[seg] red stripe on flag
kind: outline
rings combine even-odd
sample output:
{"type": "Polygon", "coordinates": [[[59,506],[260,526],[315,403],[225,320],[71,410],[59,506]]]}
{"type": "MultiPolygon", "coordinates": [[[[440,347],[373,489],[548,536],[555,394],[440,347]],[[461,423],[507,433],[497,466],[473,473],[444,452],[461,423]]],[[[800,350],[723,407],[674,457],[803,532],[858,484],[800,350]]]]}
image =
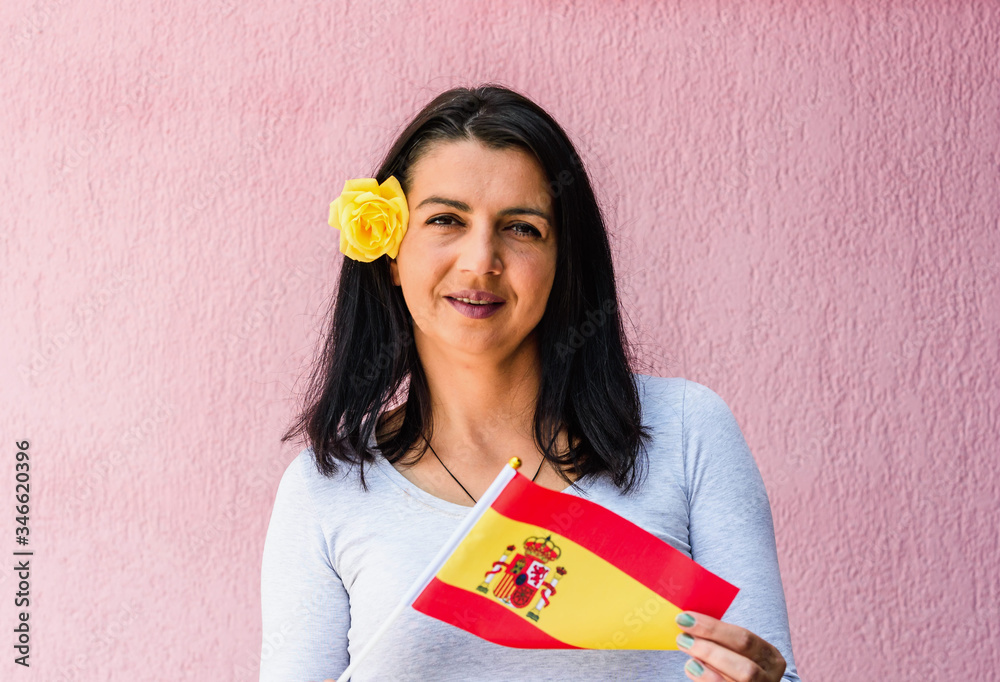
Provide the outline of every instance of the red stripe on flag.
{"type": "Polygon", "coordinates": [[[519,648],[579,649],[547,634],[521,616],[488,597],[447,584],[434,577],[413,603],[413,608],[429,616],[444,621],[494,643],[505,646],[519,648]]]}
{"type": "Polygon", "coordinates": [[[543,528],[555,535],[565,537],[601,557],[681,609],[699,612],[721,619],[738,592],[737,588],[697,564],[678,550],[642,528],[599,505],[576,496],[543,488],[519,473],[510,482],[492,505],[493,509],[511,519],[543,528]]]}

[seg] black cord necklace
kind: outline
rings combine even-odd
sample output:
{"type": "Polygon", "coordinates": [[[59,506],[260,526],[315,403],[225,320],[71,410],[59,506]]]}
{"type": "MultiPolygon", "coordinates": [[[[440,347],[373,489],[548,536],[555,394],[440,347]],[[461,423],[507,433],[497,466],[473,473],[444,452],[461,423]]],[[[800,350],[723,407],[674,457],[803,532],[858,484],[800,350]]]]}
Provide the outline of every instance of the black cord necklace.
{"type": "MultiPolygon", "coordinates": [[[[469,497],[477,504],[477,501],[450,471],[437,454],[426,437],[423,438],[432,452],[448,473],[469,497]]],[[[539,465],[539,467],[531,481],[534,482],[540,472],[540,470],[546,459],[543,457],[539,465]]]]}

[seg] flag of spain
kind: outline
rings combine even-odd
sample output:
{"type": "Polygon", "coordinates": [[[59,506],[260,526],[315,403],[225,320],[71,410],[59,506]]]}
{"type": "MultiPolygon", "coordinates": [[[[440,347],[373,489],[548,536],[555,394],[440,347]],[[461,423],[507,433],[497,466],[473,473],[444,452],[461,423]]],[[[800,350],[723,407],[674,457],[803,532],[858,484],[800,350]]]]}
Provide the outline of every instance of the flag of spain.
{"type": "Polygon", "coordinates": [[[463,523],[464,532],[427,572],[425,580],[412,604],[415,609],[500,645],[523,648],[638,649],[677,649],[676,636],[682,632],[674,620],[681,611],[690,610],[721,618],[739,590],[707,570],[659,538],[594,502],[537,486],[515,470],[516,463],[507,466],[463,523]]]}

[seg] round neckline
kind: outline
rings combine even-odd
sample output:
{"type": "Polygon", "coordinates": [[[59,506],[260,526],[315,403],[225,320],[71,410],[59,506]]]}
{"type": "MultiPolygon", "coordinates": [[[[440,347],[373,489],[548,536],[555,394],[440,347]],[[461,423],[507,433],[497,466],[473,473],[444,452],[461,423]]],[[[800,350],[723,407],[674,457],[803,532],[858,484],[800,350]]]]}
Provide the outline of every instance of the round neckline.
{"type": "MultiPolygon", "coordinates": [[[[436,509],[454,514],[464,515],[473,509],[473,505],[467,506],[454,503],[438,497],[424,490],[404,476],[387,460],[382,456],[377,448],[376,439],[374,433],[369,443],[375,455],[374,461],[379,470],[392,482],[408,494],[426,505],[436,509]]],[[[552,492],[563,493],[579,497],[578,492],[587,492],[592,484],[594,477],[590,475],[584,475],[562,490],[552,492]]]]}

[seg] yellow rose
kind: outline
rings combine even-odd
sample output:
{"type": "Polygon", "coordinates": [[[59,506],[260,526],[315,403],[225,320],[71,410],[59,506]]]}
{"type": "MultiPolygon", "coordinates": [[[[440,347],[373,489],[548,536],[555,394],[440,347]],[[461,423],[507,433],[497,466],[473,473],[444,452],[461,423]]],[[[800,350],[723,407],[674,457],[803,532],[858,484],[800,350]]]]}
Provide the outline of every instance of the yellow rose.
{"type": "Polygon", "coordinates": [[[393,175],[380,185],[372,178],[346,180],[343,193],[330,204],[329,224],[340,231],[340,251],[350,258],[364,262],[372,262],[384,254],[396,259],[399,246],[407,228],[408,210],[406,199],[400,184],[393,175]]]}

